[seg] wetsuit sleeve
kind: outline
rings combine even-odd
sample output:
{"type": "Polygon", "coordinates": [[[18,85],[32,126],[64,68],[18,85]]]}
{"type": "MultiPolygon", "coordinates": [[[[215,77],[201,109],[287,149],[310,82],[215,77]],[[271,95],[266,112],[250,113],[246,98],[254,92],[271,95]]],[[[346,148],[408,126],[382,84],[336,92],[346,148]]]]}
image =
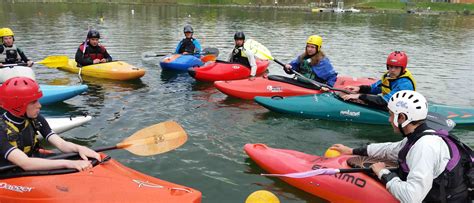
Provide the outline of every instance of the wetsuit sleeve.
{"type": "Polygon", "coordinates": [[[177,45],[174,53],[177,54],[182,54],[180,53],[179,52],[179,48],[180,50],[182,43],[182,39],[179,43],[178,41],[178,45],[177,45]]]}
{"type": "Polygon", "coordinates": [[[251,71],[250,76],[252,76],[252,77],[256,75],[257,70],[257,66],[255,56],[256,55],[252,54],[254,53],[248,50],[245,50],[247,57],[248,60],[251,67],[251,71]]]}
{"type": "Polygon", "coordinates": [[[299,58],[298,56],[297,58],[293,60],[288,64],[291,65],[293,70],[297,71],[300,65],[299,58]]]}
{"type": "Polygon", "coordinates": [[[406,164],[410,170],[406,179],[406,181],[402,181],[399,177],[394,177],[386,183],[386,187],[393,196],[401,202],[422,202],[432,187],[434,178],[438,177],[445,169],[450,157],[449,149],[445,142],[439,136],[424,136],[417,141],[408,152],[406,159],[406,164]]]}
{"type": "Polygon", "coordinates": [[[194,56],[198,57],[199,58],[201,54],[200,54],[202,50],[200,43],[196,38],[195,40],[194,38],[193,43],[195,47],[194,56]]]}
{"type": "Polygon", "coordinates": [[[353,153],[351,154],[355,155],[364,156],[368,156],[367,149],[367,145],[366,147],[356,148],[353,149],[353,153]]]}
{"type": "Polygon", "coordinates": [[[40,114],[37,118],[36,118],[39,123],[38,129],[37,129],[43,137],[44,139],[48,140],[51,135],[55,134],[54,130],[53,132],[52,130],[45,118],[40,114]]]}
{"type": "Polygon", "coordinates": [[[371,144],[367,146],[367,153],[369,157],[381,158],[382,159],[387,159],[391,161],[397,161],[399,152],[403,147],[407,140],[406,138],[401,141],[397,142],[393,142],[381,143],[371,144]]]}
{"type": "Polygon", "coordinates": [[[21,61],[25,63],[29,62],[27,61],[29,60],[25,54],[21,49],[17,48],[17,51],[21,58],[21,61]]]}
{"type": "Polygon", "coordinates": [[[90,58],[85,59],[82,51],[79,47],[78,49],[75,56],[75,61],[81,66],[83,66],[92,65],[93,63],[92,59],[90,58]]]}
{"type": "Polygon", "coordinates": [[[6,131],[3,127],[0,127],[0,153],[1,159],[9,160],[8,159],[8,155],[17,147],[12,146],[8,141],[6,131]]]}
{"type": "Polygon", "coordinates": [[[371,90],[371,86],[367,85],[362,85],[358,87],[360,88],[359,93],[365,94],[369,94],[371,90]]]}
{"type": "Polygon", "coordinates": [[[414,90],[413,84],[411,82],[408,78],[401,78],[397,80],[392,84],[392,90],[387,94],[383,96],[384,100],[388,102],[388,101],[396,92],[404,90],[414,90]]]}
{"type": "Polygon", "coordinates": [[[378,94],[382,93],[381,84],[382,81],[380,80],[374,83],[370,86],[370,90],[369,94],[378,94]]]}
{"type": "Polygon", "coordinates": [[[109,62],[113,61],[113,59],[109,53],[108,54],[107,48],[106,50],[104,46],[104,58],[105,58],[107,62],[109,62]]]}
{"type": "Polygon", "coordinates": [[[377,107],[377,108],[386,109],[388,104],[388,103],[385,99],[385,98],[379,95],[364,94],[360,94],[359,99],[365,102],[370,106],[377,107]]]}

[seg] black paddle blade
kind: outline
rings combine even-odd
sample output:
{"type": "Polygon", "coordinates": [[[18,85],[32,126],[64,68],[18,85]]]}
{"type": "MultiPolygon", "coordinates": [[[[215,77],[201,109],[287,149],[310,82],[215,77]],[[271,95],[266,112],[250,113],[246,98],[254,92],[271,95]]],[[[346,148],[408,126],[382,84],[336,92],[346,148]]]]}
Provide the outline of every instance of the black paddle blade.
{"type": "Polygon", "coordinates": [[[219,55],[219,51],[218,48],[206,48],[200,53],[203,55],[215,55],[216,57],[219,55]]]}
{"type": "Polygon", "coordinates": [[[437,113],[431,112],[429,112],[427,116],[426,123],[431,129],[438,130],[445,130],[449,132],[450,131],[456,126],[456,123],[452,120],[447,118],[447,117],[437,113]]]}

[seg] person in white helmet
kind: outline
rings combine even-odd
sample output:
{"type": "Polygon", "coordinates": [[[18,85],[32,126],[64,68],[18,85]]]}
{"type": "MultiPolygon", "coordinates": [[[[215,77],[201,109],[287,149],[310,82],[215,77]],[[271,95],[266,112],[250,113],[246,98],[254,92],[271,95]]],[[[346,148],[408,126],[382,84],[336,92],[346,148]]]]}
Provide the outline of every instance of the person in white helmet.
{"type": "Polygon", "coordinates": [[[409,90],[404,90],[396,93],[389,99],[388,104],[390,115],[389,121],[396,133],[401,133],[404,138],[398,142],[371,144],[362,148],[350,148],[341,144],[335,144],[330,148],[338,151],[342,154],[368,156],[398,162],[399,166],[397,172],[392,172],[385,168],[385,164],[380,162],[373,164],[371,168],[392,195],[402,202],[472,202],[469,194],[470,182],[472,174],[472,150],[455,137],[450,135],[445,131],[434,131],[425,124],[428,112],[428,105],[424,96],[417,92],[409,90]]]}

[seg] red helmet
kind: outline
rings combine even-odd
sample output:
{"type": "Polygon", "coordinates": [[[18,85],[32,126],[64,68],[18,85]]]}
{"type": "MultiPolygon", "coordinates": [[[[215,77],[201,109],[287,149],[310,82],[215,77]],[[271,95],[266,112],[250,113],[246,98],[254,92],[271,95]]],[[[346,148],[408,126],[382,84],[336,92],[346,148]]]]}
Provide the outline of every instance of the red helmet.
{"type": "Polygon", "coordinates": [[[402,67],[402,72],[405,72],[405,70],[407,66],[408,58],[405,52],[399,51],[395,51],[391,53],[390,53],[387,59],[387,63],[386,61],[387,66],[391,66],[402,67]]]}
{"type": "Polygon", "coordinates": [[[3,83],[0,87],[0,106],[9,112],[16,116],[20,117],[25,115],[27,106],[30,103],[42,97],[42,92],[36,82],[30,78],[24,77],[15,77],[9,79],[3,83]]]}

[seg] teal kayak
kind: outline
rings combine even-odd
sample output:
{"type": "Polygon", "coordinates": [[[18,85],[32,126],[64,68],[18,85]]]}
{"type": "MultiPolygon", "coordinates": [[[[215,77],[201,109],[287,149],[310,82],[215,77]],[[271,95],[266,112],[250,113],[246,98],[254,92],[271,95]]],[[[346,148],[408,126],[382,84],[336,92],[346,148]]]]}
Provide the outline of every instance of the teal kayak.
{"type": "MultiPolygon", "coordinates": [[[[388,120],[389,116],[388,112],[382,110],[370,108],[364,105],[349,102],[345,102],[333,93],[326,93],[322,94],[288,97],[255,97],[255,101],[259,104],[272,111],[289,114],[297,115],[305,117],[339,121],[346,121],[360,123],[385,125],[389,124],[388,120]]],[[[429,104],[429,111],[432,113],[436,113],[447,117],[454,121],[458,125],[474,125],[474,108],[455,107],[451,106],[436,104],[429,104]]]]}
{"type": "Polygon", "coordinates": [[[63,101],[69,99],[78,95],[86,91],[87,91],[88,87],[87,85],[74,85],[70,86],[56,85],[40,85],[40,89],[41,89],[43,93],[43,97],[39,100],[42,105],[47,105],[63,101]]]}

